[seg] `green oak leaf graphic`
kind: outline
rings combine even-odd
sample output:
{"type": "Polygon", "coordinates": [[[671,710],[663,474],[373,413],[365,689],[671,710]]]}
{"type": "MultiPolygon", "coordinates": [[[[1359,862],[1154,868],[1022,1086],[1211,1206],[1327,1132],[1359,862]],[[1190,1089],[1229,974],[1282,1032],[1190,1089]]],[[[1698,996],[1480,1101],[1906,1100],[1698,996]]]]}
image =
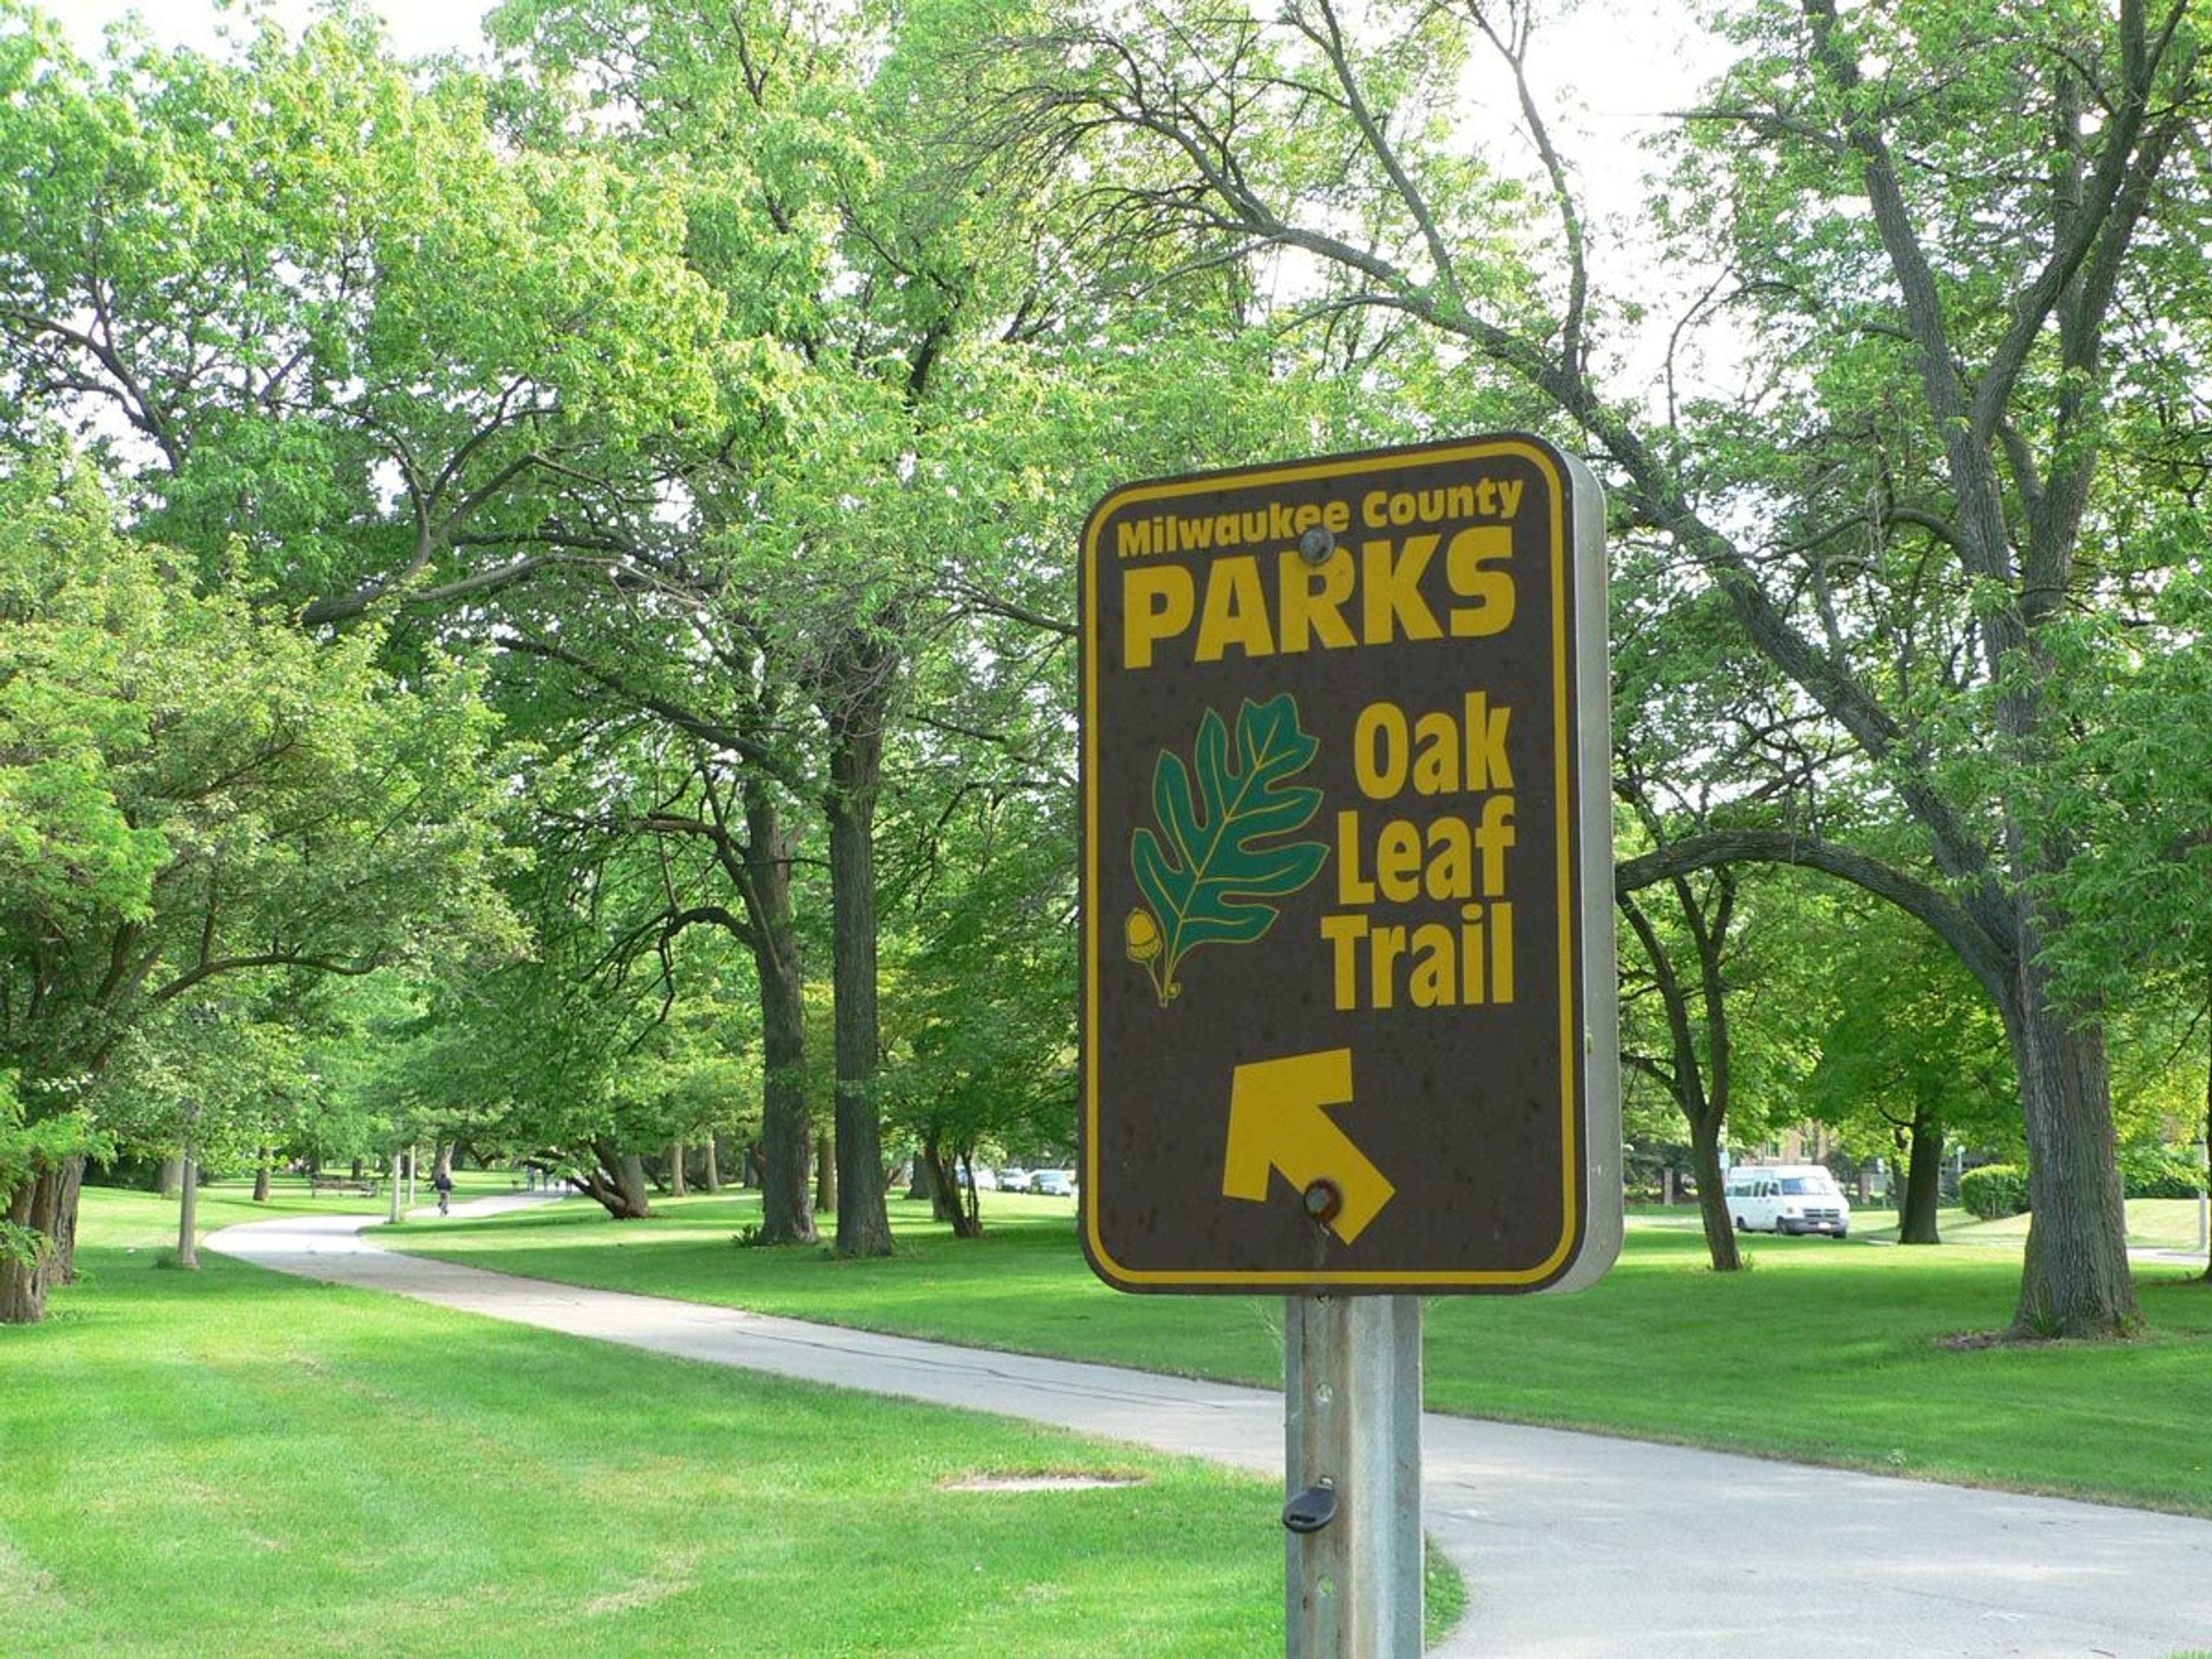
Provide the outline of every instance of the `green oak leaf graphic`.
{"type": "Polygon", "coordinates": [[[1134,876],[1149,908],[1134,909],[1127,919],[1126,952],[1147,970],[1162,1007],[1182,993],[1176,972],[1183,957],[1202,944],[1249,944],[1264,937],[1280,911],[1267,901],[1293,896],[1316,878],[1327,857],[1326,843],[1275,840],[1303,828],[1320,808],[1322,791],[1287,781],[1312,763],[1319,741],[1299,727],[1296,700],[1285,692],[1261,703],[1244,699],[1238,713],[1233,752],[1227,726],[1219,714],[1209,708],[1200,720],[1194,750],[1196,781],[1179,754],[1164,750],[1156,763],[1152,796],[1161,833],[1140,827],[1130,844],[1134,876]]]}

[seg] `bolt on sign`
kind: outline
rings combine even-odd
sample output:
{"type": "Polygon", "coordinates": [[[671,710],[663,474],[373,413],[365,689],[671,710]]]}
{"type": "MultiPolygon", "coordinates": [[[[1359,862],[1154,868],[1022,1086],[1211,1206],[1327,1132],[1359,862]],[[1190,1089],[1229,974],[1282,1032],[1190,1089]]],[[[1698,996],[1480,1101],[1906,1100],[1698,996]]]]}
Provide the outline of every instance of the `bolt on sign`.
{"type": "Polygon", "coordinates": [[[1095,1271],[1129,1291],[1520,1291],[1575,1287],[1601,1276],[1618,1250],[1620,1212],[1601,495],[1589,469],[1534,437],[1510,434],[1131,484],[1111,492],[1089,517],[1081,556],[1083,1239],[1095,1271]]]}

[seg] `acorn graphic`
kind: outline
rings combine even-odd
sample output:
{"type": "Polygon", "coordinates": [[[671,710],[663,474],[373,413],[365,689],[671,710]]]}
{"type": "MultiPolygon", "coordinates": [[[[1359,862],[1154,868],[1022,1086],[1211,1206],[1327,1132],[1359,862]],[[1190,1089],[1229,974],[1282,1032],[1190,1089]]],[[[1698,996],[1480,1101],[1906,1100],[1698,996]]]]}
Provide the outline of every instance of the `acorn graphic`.
{"type": "Polygon", "coordinates": [[[1141,964],[1149,963],[1160,954],[1164,942],[1156,921],[1149,911],[1140,907],[1130,911],[1125,924],[1126,952],[1129,959],[1141,964]]]}
{"type": "Polygon", "coordinates": [[[1154,915],[1140,906],[1129,913],[1125,922],[1125,950],[1129,959],[1143,966],[1151,980],[1160,1006],[1164,1007],[1182,991],[1180,984],[1170,982],[1163,976],[1169,965],[1163,955],[1165,943],[1154,915]]]}

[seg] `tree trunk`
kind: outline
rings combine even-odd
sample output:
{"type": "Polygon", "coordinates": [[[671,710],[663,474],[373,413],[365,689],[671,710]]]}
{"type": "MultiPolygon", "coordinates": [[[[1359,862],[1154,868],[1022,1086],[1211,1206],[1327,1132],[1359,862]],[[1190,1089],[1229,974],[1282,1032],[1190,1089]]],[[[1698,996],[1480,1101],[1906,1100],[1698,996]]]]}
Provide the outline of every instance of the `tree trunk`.
{"type": "Polygon", "coordinates": [[[1924,1102],[1917,1109],[1910,1132],[1906,1174],[1899,1194],[1899,1243],[1902,1245],[1940,1245],[1938,1213],[1942,1163],[1945,1149],[1945,1133],[1940,1119],[1924,1102]]]}
{"type": "Polygon", "coordinates": [[[263,1147],[259,1152],[257,1162],[252,1201],[258,1204],[266,1204],[271,1200],[271,1166],[273,1160],[273,1150],[263,1147]]]}
{"type": "Polygon", "coordinates": [[[834,1139],[829,1131],[817,1133],[814,1141],[814,1208],[817,1213],[834,1214],[836,1209],[838,1188],[834,1139]]]}
{"type": "Polygon", "coordinates": [[[641,1157],[635,1152],[625,1152],[620,1157],[615,1174],[626,1207],[623,1218],[642,1218],[649,1214],[649,1199],[641,1157]]]}
{"type": "Polygon", "coordinates": [[[2141,1325],[2126,1250],[2124,1205],[2101,1030],[2092,1022],[2070,1027],[2050,1003],[2047,974],[2026,951],[2018,974],[2021,994],[2006,1000],[2005,1021],[2019,1073],[2027,1133],[2031,1219],[2020,1297],[2012,1330],[2016,1336],[2090,1338],[2130,1334],[2141,1325]]]}
{"type": "Polygon", "coordinates": [[[706,1137],[703,1151],[702,1185],[709,1195],[719,1195],[722,1189],[719,1152],[720,1135],[711,1133],[706,1137]]]}
{"type": "Polygon", "coordinates": [[[980,1237],[980,1219],[973,1196],[972,1182],[963,1178],[965,1159],[947,1159],[939,1141],[933,1138],[925,1140],[916,1162],[927,1171],[934,1218],[950,1224],[956,1238],[971,1239],[980,1237]]]}
{"type": "Polygon", "coordinates": [[[199,1266],[197,1255],[197,1192],[198,1185],[198,1170],[196,1159],[188,1150],[180,1161],[181,1172],[179,1211],[179,1230],[175,1266],[181,1269],[196,1271],[199,1266]]]}
{"type": "Polygon", "coordinates": [[[844,1257],[881,1257],[892,1253],[875,1091],[879,1052],[877,896],[872,827],[880,781],[884,715],[896,663],[896,654],[874,641],[854,637],[845,641],[825,712],[831,732],[830,786],[827,804],[830,830],[836,1061],[836,1255],[844,1257]]]}
{"type": "Polygon", "coordinates": [[[0,1322],[16,1324],[36,1323],[45,1317],[46,1295],[52,1283],[52,1238],[36,1225],[44,1174],[28,1175],[9,1194],[6,1218],[17,1232],[11,1248],[0,1252],[0,1322]]]}
{"type": "Polygon", "coordinates": [[[593,1164],[586,1167],[580,1182],[586,1194],[606,1208],[611,1217],[617,1220],[646,1218],[650,1215],[648,1195],[641,1158],[635,1153],[621,1152],[611,1140],[602,1139],[592,1142],[593,1164]]]}
{"type": "Polygon", "coordinates": [[[768,1243],[813,1243],[818,1236],[808,1200],[808,1149],[811,1131],[805,1098],[803,968],[790,908],[790,848],[774,799],[763,784],[749,782],[744,793],[747,826],[746,901],[752,924],[751,944],[762,1015],[764,1072],[758,1182],[762,1193],[762,1241],[768,1243]]]}
{"type": "Polygon", "coordinates": [[[0,1250],[0,1323],[27,1324],[39,1322],[45,1316],[46,1295],[50,1285],[51,1239],[32,1231],[41,1176],[31,1175],[9,1193],[6,1217],[13,1228],[21,1229],[12,1247],[0,1250]]]}
{"type": "Polygon", "coordinates": [[[908,1200],[928,1200],[933,1221],[951,1221],[957,1213],[959,1185],[956,1160],[947,1158],[934,1138],[925,1138],[911,1161],[908,1200]]]}
{"type": "Polygon", "coordinates": [[[74,1277],[73,1247],[83,1159],[74,1155],[56,1164],[40,1164],[7,1196],[5,1218],[30,1237],[20,1250],[0,1253],[0,1324],[35,1324],[46,1316],[47,1296],[54,1285],[70,1283],[74,1277]]]}
{"type": "Polygon", "coordinates": [[[1617,894],[1616,903],[1637,935],[1650,965],[1667,1017],[1674,1060],[1669,1091],[1691,1131],[1693,1174],[1711,1264],[1716,1272],[1737,1272],[1743,1262],[1726,1202],[1718,1141],[1728,1120],[1732,1078],[1731,1038],[1722,969],[1723,950],[1734,913],[1735,887],[1733,874],[1723,870],[1717,884],[1710,916],[1686,881],[1676,877],[1672,886],[1698,954],[1708,1054],[1701,1057],[1697,1048],[1690,1000],[1666,945],[1641,904],[1631,895],[1617,894]]]}
{"type": "Polygon", "coordinates": [[[670,1190],[672,1198],[683,1198],[688,1195],[684,1164],[685,1146],[681,1138],[672,1141],[670,1151],[670,1190]]]}
{"type": "Polygon", "coordinates": [[[1723,1118],[1718,1112],[1705,1112],[1690,1118],[1692,1161],[1701,1221],[1713,1271],[1735,1273],[1743,1266],[1738,1241],[1726,1203],[1725,1178],[1719,1155],[1719,1137],[1723,1118]]]}
{"type": "Polygon", "coordinates": [[[78,1224],[82,1184],[86,1159],[81,1153],[64,1158],[59,1170],[52,1209],[51,1232],[55,1249],[55,1282],[63,1285],[75,1284],[77,1279],[74,1255],[78,1224]]]}
{"type": "Polygon", "coordinates": [[[172,1155],[164,1158],[160,1164],[156,1177],[155,1191],[156,1196],[166,1199],[178,1196],[182,1162],[181,1156],[172,1155]]]}

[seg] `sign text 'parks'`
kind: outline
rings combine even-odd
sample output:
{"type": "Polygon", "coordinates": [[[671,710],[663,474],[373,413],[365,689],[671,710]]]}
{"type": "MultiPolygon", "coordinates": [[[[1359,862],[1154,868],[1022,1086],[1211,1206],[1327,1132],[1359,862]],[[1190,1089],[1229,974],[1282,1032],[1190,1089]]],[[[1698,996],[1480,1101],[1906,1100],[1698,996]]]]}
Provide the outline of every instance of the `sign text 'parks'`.
{"type": "Polygon", "coordinates": [[[1084,1238],[1094,1268],[1132,1290],[1525,1291],[1588,1282],[1617,1249],[1619,1117],[1613,1020],[1601,506],[1588,471],[1535,439],[1510,434],[1135,484],[1111,493],[1091,514],[1082,549],[1084,1238]]]}

